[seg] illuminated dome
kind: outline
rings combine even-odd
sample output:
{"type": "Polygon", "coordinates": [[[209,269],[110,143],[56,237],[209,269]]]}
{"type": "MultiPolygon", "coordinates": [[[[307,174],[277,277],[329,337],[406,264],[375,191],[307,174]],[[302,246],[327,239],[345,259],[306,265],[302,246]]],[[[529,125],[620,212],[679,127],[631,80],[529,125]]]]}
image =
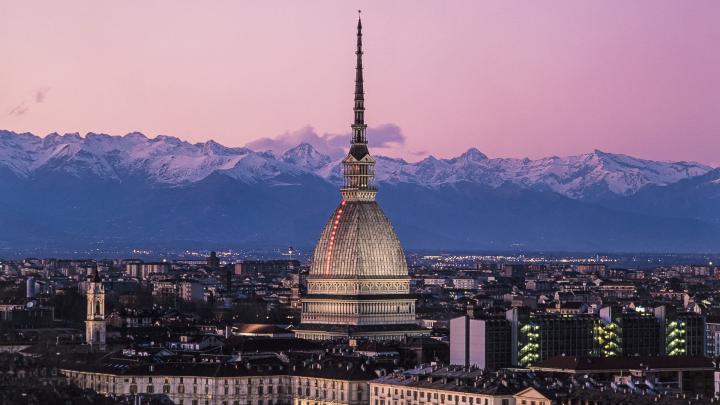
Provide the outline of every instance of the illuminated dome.
{"type": "Polygon", "coordinates": [[[403,249],[392,226],[380,207],[375,201],[342,201],[327,222],[315,249],[310,274],[315,277],[345,278],[390,277],[395,276],[408,277],[408,272],[403,249]]]}
{"type": "Polygon", "coordinates": [[[348,154],[343,161],[344,184],[341,189],[342,200],[325,225],[315,249],[310,272],[307,278],[307,293],[301,299],[301,323],[295,330],[295,337],[307,339],[401,339],[408,336],[427,336],[428,332],[416,326],[415,299],[410,293],[410,281],[403,249],[391,224],[375,200],[376,190],[373,182],[375,161],[370,154],[367,146],[362,69],[362,26],[358,19],[356,76],[355,85],[354,117],[351,142],[348,154]]]}

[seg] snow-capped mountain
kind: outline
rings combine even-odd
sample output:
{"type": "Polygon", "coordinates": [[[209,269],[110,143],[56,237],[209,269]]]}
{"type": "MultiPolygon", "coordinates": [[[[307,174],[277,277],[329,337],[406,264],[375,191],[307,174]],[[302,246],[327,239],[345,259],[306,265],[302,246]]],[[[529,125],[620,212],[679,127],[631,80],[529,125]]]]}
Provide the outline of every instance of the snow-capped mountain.
{"type": "Polygon", "coordinates": [[[74,176],[93,175],[104,179],[121,180],[128,175],[141,175],[160,184],[175,185],[191,183],[201,180],[215,172],[223,172],[239,178],[258,178],[270,177],[278,171],[273,167],[278,161],[272,154],[257,153],[245,148],[228,148],[213,141],[191,144],[174,137],[160,135],[151,139],[139,133],[131,133],[124,136],[114,136],[90,133],[83,137],[76,134],[51,134],[43,139],[30,134],[16,134],[6,131],[0,131],[0,167],[4,166],[19,176],[26,177],[43,170],[61,171],[74,176]],[[263,167],[268,169],[269,173],[262,171],[263,167]]]}
{"type": "MultiPolygon", "coordinates": [[[[120,181],[129,176],[141,176],[160,185],[175,186],[197,182],[214,173],[223,174],[248,183],[267,181],[283,175],[295,176],[303,174],[315,175],[337,184],[341,176],[340,162],[320,153],[309,144],[302,143],[278,156],[270,152],[255,151],[245,148],[228,148],[213,141],[192,144],[170,136],[147,137],[139,133],[116,136],[90,133],[83,137],[76,134],[51,134],[43,138],[0,130],[0,165],[21,177],[29,177],[46,171],[61,172],[77,177],[94,176],[107,180],[120,181]]],[[[711,167],[692,162],[659,162],[599,151],[570,157],[550,157],[536,160],[524,159],[490,158],[474,148],[453,159],[437,159],[431,156],[414,163],[377,155],[377,182],[391,184],[410,183],[429,187],[468,182],[496,188],[506,183],[527,188],[552,191],[574,199],[592,198],[599,193],[624,196],[633,194],[649,185],[664,186],[707,173],[711,167]]]]}
{"type": "Polygon", "coordinates": [[[521,186],[533,188],[545,188],[571,198],[592,197],[592,193],[605,190],[618,195],[630,195],[648,185],[669,185],[681,180],[701,175],[710,171],[711,167],[693,162],[663,162],[640,159],[624,155],[607,153],[597,150],[591,153],[566,157],[551,157],[534,160],[526,159],[489,158],[476,149],[472,148],[457,158],[437,160],[431,156],[415,164],[408,164],[401,160],[381,159],[378,169],[378,180],[388,182],[414,182],[435,185],[467,181],[497,187],[506,182],[521,186]]]}
{"type": "MultiPolygon", "coordinates": [[[[192,144],[170,136],[147,137],[136,132],[121,137],[98,134],[53,134],[43,137],[0,130],[0,257],[24,250],[40,255],[39,249],[95,248],[101,246],[230,247],[261,246],[312,246],[339,197],[341,162],[325,155],[306,143],[283,151],[256,151],[246,148],[229,148],[212,141],[192,144]]],[[[544,158],[535,160],[491,158],[474,149],[450,160],[431,157],[413,163],[377,155],[378,199],[406,248],[446,249],[692,252],[717,252],[720,248],[720,170],[690,162],[658,162],[598,151],[577,156],[544,158]]]]}

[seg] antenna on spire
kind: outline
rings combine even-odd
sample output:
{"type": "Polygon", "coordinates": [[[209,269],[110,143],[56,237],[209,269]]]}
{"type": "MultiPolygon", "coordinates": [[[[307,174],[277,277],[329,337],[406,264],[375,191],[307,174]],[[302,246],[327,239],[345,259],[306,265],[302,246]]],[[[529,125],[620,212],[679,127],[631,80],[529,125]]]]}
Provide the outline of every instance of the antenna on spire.
{"type": "Polygon", "coordinates": [[[373,182],[374,175],[373,168],[375,162],[369,154],[366,133],[367,126],[364,119],[364,101],[363,62],[361,10],[358,9],[356,55],[355,84],[354,105],[353,109],[354,119],[351,126],[352,130],[351,145],[348,156],[343,162],[344,168],[345,185],[341,189],[345,200],[355,200],[372,201],[375,197],[375,188],[373,182]]]}
{"type": "Polygon", "coordinates": [[[364,119],[364,97],[363,74],[363,70],[362,57],[363,53],[362,48],[362,28],[360,16],[361,10],[358,10],[357,38],[356,51],[356,68],[355,87],[354,110],[354,122],[352,126],[353,130],[353,134],[352,143],[366,143],[364,119]]]}

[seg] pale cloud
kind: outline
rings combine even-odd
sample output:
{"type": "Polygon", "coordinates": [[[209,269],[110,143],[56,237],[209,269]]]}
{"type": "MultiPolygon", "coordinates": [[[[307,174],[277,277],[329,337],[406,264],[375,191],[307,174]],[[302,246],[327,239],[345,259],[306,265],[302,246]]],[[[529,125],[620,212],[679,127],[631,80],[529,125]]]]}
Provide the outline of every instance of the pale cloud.
{"type": "MultiPolygon", "coordinates": [[[[320,135],[312,126],[307,126],[298,130],[285,133],[272,138],[266,137],[249,142],[246,146],[251,149],[261,151],[269,150],[275,153],[280,154],[302,143],[308,143],[321,153],[337,158],[344,156],[350,141],[350,132],[343,134],[335,134],[327,133],[320,135]]],[[[400,148],[405,144],[406,138],[398,125],[390,123],[368,128],[367,135],[370,147],[385,149],[400,148]]]]}
{"type": "MultiPolygon", "coordinates": [[[[13,116],[21,116],[28,112],[31,109],[27,100],[24,100],[8,111],[8,115],[13,116]]],[[[34,102],[38,104],[44,102],[47,96],[47,93],[52,89],[47,86],[43,86],[34,91],[34,102]]]]}
{"type": "Polygon", "coordinates": [[[51,89],[52,88],[46,86],[40,88],[36,90],[35,95],[35,102],[38,103],[42,103],[45,99],[47,94],[51,89]]]}
{"type": "Polygon", "coordinates": [[[13,116],[21,116],[25,114],[29,109],[26,102],[24,101],[14,107],[10,110],[9,109],[8,115],[13,116]]]}

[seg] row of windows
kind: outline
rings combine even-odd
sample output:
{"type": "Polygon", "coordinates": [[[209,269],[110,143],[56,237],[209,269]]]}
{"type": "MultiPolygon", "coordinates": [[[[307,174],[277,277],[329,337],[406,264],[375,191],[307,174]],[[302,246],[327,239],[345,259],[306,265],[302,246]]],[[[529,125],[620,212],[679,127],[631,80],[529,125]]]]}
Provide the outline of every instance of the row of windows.
{"type": "MultiPolygon", "coordinates": [[[[279,384],[280,380],[273,381],[269,379],[264,380],[262,379],[249,379],[244,381],[251,385],[257,384],[262,385],[266,384],[270,385],[274,383],[279,384]]],[[[148,384],[153,384],[153,377],[150,376],[145,378],[125,378],[122,380],[126,383],[136,384],[137,382],[146,380],[148,384]]],[[[101,381],[110,382],[111,376],[107,375],[102,375],[90,374],[86,376],[92,381],[101,381]]],[[[209,384],[215,381],[207,378],[202,378],[192,377],[192,384],[197,384],[200,379],[200,383],[209,384]]],[[[80,376],[80,373],[68,373],[69,376],[80,376]]],[[[239,385],[241,381],[240,379],[234,379],[234,384],[239,385]]],[[[184,377],[179,377],[179,383],[184,384],[184,377]]],[[[168,378],[164,378],[164,383],[168,384],[170,383],[168,378]]],[[[228,385],[230,380],[223,380],[224,385],[228,385]]],[[[333,380],[333,388],[335,387],[335,383],[333,380]]]]}
{"type": "MultiPolygon", "coordinates": [[[[402,401],[392,400],[376,399],[374,401],[374,405],[400,405],[405,403],[402,401]]],[[[469,399],[468,404],[481,404],[485,405],[489,404],[489,400],[485,397],[483,403],[480,398],[477,402],[472,401],[474,400],[473,396],[468,398],[464,397],[463,398],[469,399]]],[[[510,405],[510,399],[501,399],[501,405],[510,405]]],[[[448,403],[453,403],[453,395],[448,395],[448,403]]],[[[458,395],[454,395],[455,399],[454,402],[455,404],[459,403],[458,395]]],[[[445,403],[445,395],[441,395],[441,403],[445,403]]],[[[535,405],[545,405],[544,404],[532,404],[535,405]]],[[[437,397],[433,398],[437,400],[437,397]]],[[[430,398],[430,395],[427,396],[430,398]]]]}
{"type": "MultiPolygon", "coordinates": [[[[285,393],[282,385],[276,387],[270,386],[266,387],[260,386],[257,389],[249,388],[246,393],[246,389],[235,388],[232,391],[229,386],[225,386],[223,391],[224,395],[228,395],[233,394],[238,395],[242,394],[244,395],[251,394],[261,395],[270,394],[281,394],[285,393]]],[[[152,385],[147,385],[142,392],[151,393],[149,394],[155,393],[155,387],[152,385]]],[[[163,385],[162,392],[167,394],[171,393],[171,386],[166,384],[167,385],[163,385]]],[[[130,385],[130,393],[134,394],[139,392],[137,385],[130,385]]],[[[177,393],[184,394],[186,391],[184,384],[177,387],[177,393]]],[[[192,394],[198,394],[198,386],[192,386],[192,394]]],[[[210,387],[204,385],[204,394],[210,394],[210,387]]]]}
{"type": "MultiPolygon", "coordinates": [[[[252,401],[243,401],[242,404],[253,405],[273,405],[286,403],[282,401],[268,400],[260,400],[252,401]]],[[[207,400],[194,400],[190,401],[190,405],[209,405],[214,402],[207,400]]],[[[222,401],[220,405],[240,405],[242,402],[235,400],[233,401],[222,401]]],[[[186,405],[185,401],[181,399],[178,401],[178,405],[186,405]]]]}
{"type": "MultiPolygon", "coordinates": [[[[394,391],[388,387],[387,392],[388,396],[392,394],[401,398],[406,398],[415,400],[428,398],[426,399],[440,400],[441,402],[445,402],[447,397],[447,402],[463,403],[471,405],[489,405],[489,398],[481,398],[469,397],[465,395],[449,394],[434,392],[427,392],[427,397],[425,391],[419,390],[406,390],[395,388],[394,391]]],[[[381,393],[386,395],[386,391],[385,387],[374,386],[374,395],[377,396],[381,393]]],[[[375,399],[375,405],[385,405],[384,400],[380,400],[382,404],[378,404],[378,399],[375,399]]],[[[394,405],[389,403],[386,405],[394,405]]]]}
{"type": "MultiPolygon", "coordinates": [[[[313,397],[317,397],[320,399],[328,399],[332,401],[336,399],[336,393],[333,391],[328,392],[327,390],[318,391],[313,395],[311,392],[310,388],[306,387],[307,388],[298,387],[296,392],[298,396],[313,397]]],[[[358,401],[362,400],[363,394],[361,390],[356,391],[356,397],[358,401]]],[[[345,398],[345,392],[340,390],[339,400],[344,402],[345,398]]]]}
{"type": "MultiPolygon", "coordinates": [[[[336,383],[337,382],[333,380],[329,381],[323,380],[319,381],[315,379],[299,379],[298,381],[299,385],[326,388],[336,388],[336,383]]],[[[340,381],[337,385],[340,388],[345,388],[345,383],[340,381]]]]}
{"type": "MultiPolygon", "coordinates": [[[[345,381],[321,380],[305,378],[297,379],[297,395],[305,395],[305,397],[316,397],[334,400],[338,398],[344,402],[346,394],[344,390],[347,386],[345,381]],[[335,392],[339,387],[340,393],[335,392]]],[[[248,383],[247,389],[239,386],[240,379],[233,379],[235,382],[234,386],[229,384],[230,380],[225,379],[222,387],[225,395],[247,395],[286,394],[280,380],[273,381],[269,380],[255,379],[243,380],[248,383]]],[[[165,382],[161,386],[162,393],[173,394],[175,389],[177,394],[191,393],[196,394],[202,393],[211,394],[213,379],[193,377],[189,378],[177,377],[180,383],[174,390],[168,378],[156,377],[154,381],[158,383],[165,382]],[[186,387],[184,383],[186,379],[193,382],[192,386],[186,387]],[[197,385],[198,381],[201,385],[197,385]]],[[[102,392],[106,391],[119,392],[113,376],[112,381],[112,390],[110,390],[111,382],[110,376],[102,375],[68,372],[69,377],[82,382],[84,386],[90,387],[102,392]]],[[[159,385],[153,385],[153,376],[140,378],[133,377],[123,379],[128,385],[128,393],[135,394],[141,392],[156,393],[159,385]],[[142,381],[139,385],[136,381],[142,381]]],[[[350,386],[352,390],[349,398],[356,397],[358,401],[363,399],[363,390],[359,387],[350,386]]]]}
{"type": "MultiPolygon", "coordinates": [[[[420,390],[396,388],[384,387],[380,387],[374,386],[373,392],[377,398],[378,395],[393,395],[402,399],[417,401],[419,398],[421,402],[440,399],[440,403],[447,404],[486,405],[490,405],[490,399],[473,397],[468,395],[439,393],[435,391],[431,392],[427,392],[420,390]]],[[[402,405],[405,401],[389,399],[375,398],[374,405],[402,405]]],[[[521,399],[518,405],[546,405],[545,401],[541,401],[521,399]]],[[[510,405],[510,399],[501,399],[502,405],[510,405]]]]}

